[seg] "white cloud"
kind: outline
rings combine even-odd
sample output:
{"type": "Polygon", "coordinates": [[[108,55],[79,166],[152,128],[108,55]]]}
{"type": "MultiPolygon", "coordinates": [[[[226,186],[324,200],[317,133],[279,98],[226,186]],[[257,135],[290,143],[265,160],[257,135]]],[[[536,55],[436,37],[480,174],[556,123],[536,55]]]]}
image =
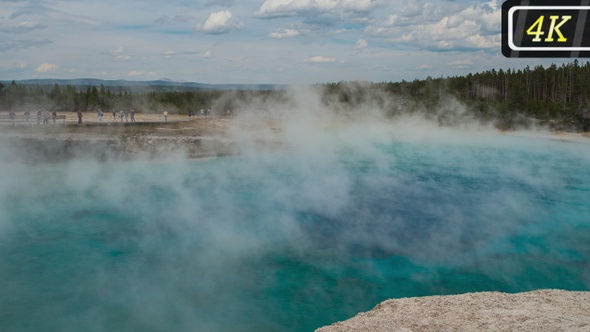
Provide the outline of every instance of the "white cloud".
{"type": "Polygon", "coordinates": [[[414,68],[417,70],[427,70],[432,69],[432,66],[428,64],[423,64],[414,68]]]}
{"type": "Polygon", "coordinates": [[[388,41],[412,46],[418,48],[436,51],[464,50],[464,51],[497,49],[500,45],[501,13],[497,4],[493,1],[488,3],[474,5],[464,8],[451,5],[446,9],[442,4],[428,3],[410,3],[396,14],[390,15],[386,18],[375,22],[364,30],[370,35],[385,37],[388,41]]]}
{"type": "Polygon", "coordinates": [[[368,43],[366,39],[359,39],[356,44],[353,48],[353,50],[358,50],[363,49],[368,47],[368,43]]]}
{"type": "Polygon", "coordinates": [[[129,55],[124,53],[124,49],[123,47],[119,47],[111,52],[114,57],[114,60],[117,61],[127,61],[132,59],[132,56],[129,55]]]}
{"type": "Polygon", "coordinates": [[[141,76],[145,73],[143,71],[139,71],[136,70],[132,71],[131,71],[126,75],[134,77],[137,76],[141,76]]]}
{"type": "Polygon", "coordinates": [[[367,13],[378,7],[383,5],[383,0],[265,0],[255,15],[260,18],[268,19],[273,18],[301,16],[308,18],[312,16],[321,14],[335,17],[358,13],[367,13]]]}
{"type": "Polygon", "coordinates": [[[268,37],[273,38],[279,39],[288,38],[292,38],[297,36],[300,34],[297,30],[291,29],[281,29],[272,32],[268,34],[268,37]]]}
{"type": "Polygon", "coordinates": [[[157,77],[169,77],[175,80],[198,80],[210,83],[246,82],[290,83],[365,79],[374,81],[412,79],[428,74],[434,77],[498,68],[549,65],[556,59],[505,59],[500,53],[500,0],[263,0],[256,1],[209,0],[161,2],[153,1],[48,1],[0,0],[0,76],[23,79],[45,75],[60,77],[94,77],[109,79],[129,78],[128,73],[139,75],[135,79],[147,78],[152,67],[162,71],[157,77]],[[37,68],[41,63],[58,64],[56,71],[43,73],[35,70],[51,70],[51,65],[37,68]],[[222,40],[206,33],[227,33],[222,40]],[[426,62],[433,68],[421,67],[424,71],[415,70],[426,62]],[[234,33],[242,26],[248,31],[234,33]]]}
{"type": "Polygon", "coordinates": [[[336,59],[322,56],[313,56],[313,57],[306,59],[305,62],[318,63],[331,63],[336,62],[336,59]]]}
{"type": "Polygon", "coordinates": [[[36,72],[43,73],[56,71],[59,67],[55,64],[43,63],[42,64],[38,66],[35,70],[36,72]]]}
{"type": "Polygon", "coordinates": [[[117,55],[115,58],[116,61],[125,61],[130,60],[133,58],[129,55],[117,55]]]}
{"type": "Polygon", "coordinates": [[[167,58],[171,58],[176,56],[178,54],[174,51],[165,51],[163,54],[164,57],[167,58]]]}
{"type": "Polygon", "coordinates": [[[203,24],[198,24],[196,27],[197,30],[207,34],[222,34],[227,33],[233,30],[238,30],[243,28],[243,23],[233,17],[232,13],[227,10],[211,13],[207,21],[203,24]]]}
{"type": "Polygon", "coordinates": [[[42,24],[36,21],[22,21],[13,26],[2,26],[0,23],[0,32],[16,34],[20,34],[29,32],[34,30],[41,29],[45,29],[49,26],[42,24]]]}
{"type": "MultiPolygon", "coordinates": [[[[23,5],[17,5],[14,11],[12,11],[9,17],[11,19],[15,19],[21,17],[36,17],[40,19],[44,22],[49,20],[50,21],[71,24],[77,24],[91,26],[98,26],[102,24],[102,21],[85,15],[76,15],[57,9],[59,6],[56,2],[40,1],[22,1],[23,5]]],[[[16,4],[21,3],[21,1],[14,1],[16,4]]],[[[2,7],[4,7],[4,2],[2,7]]]]}
{"type": "Polygon", "coordinates": [[[339,2],[335,0],[266,0],[261,6],[256,15],[261,18],[271,18],[295,16],[313,12],[326,12],[335,9],[339,2]]]}
{"type": "Polygon", "coordinates": [[[490,34],[491,33],[496,34],[501,31],[501,10],[494,2],[471,6],[454,15],[449,17],[449,23],[453,25],[460,25],[464,21],[472,21],[476,22],[482,32],[490,34]]]}
{"type": "Polygon", "coordinates": [[[112,54],[116,56],[120,55],[124,52],[124,48],[122,47],[120,47],[112,51],[112,54]]]}
{"type": "Polygon", "coordinates": [[[346,10],[358,12],[368,12],[372,10],[377,7],[382,5],[382,1],[380,0],[345,0],[343,1],[342,2],[342,7],[346,10]]]}
{"type": "Polygon", "coordinates": [[[473,65],[473,63],[471,59],[465,59],[461,60],[457,60],[449,63],[449,65],[450,65],[457,68],[467,68],[473,65]]]}

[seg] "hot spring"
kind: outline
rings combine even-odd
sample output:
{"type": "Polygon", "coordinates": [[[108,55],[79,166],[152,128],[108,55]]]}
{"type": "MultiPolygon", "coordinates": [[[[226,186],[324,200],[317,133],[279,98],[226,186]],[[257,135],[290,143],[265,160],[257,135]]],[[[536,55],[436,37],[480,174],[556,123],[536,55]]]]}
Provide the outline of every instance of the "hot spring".
{"type": "Polygon", "coordinates": [[[491,291],[517,292],[546,288],[590,290],[590,145],[582,142],[563,142],[540,137],[513,137],[490,133],[439,131],[414,137],[409,129],[400,134],[334,128],[318,139],[301,133],[302,144],[283,149],[251,149],[239,155],[198,161],[175,153],[165,159],[98,162],[83,159],[33,165],[10,161],[0,161],[0,317],[0,331],[129,331],[307,331],[351,317],[389,298],[491,291]]]}

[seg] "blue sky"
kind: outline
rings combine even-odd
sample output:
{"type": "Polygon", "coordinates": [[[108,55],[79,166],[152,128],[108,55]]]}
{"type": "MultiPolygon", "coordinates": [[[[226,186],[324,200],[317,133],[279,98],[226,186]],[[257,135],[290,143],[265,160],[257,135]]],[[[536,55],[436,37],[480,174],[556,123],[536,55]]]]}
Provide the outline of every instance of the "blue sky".
{"type": "Polygon", "coordinates": [[[501,53],[501,1],[431,0],[218,0],[170,0],[166,1],[148,0],[38,0],[34,1],[0,0],[0,80],[39,78],[89,78],[138,80],[167,79],[208,83],[266,83],[289,84],[336,82],[343,80],[390,81],[411,80],[418,78],[462,75],[494,68],[520,68],[542,64],[561,63],[569,59],[505,59],[501,53]]]}

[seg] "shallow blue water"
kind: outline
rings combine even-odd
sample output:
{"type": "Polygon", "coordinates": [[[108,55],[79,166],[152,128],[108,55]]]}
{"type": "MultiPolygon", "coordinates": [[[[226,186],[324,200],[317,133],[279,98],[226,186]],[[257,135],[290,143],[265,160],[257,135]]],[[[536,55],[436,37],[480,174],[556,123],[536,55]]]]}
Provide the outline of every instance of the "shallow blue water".
{"type": "Polygon", "coordinates": [[[388,298],[494,290],[516,292],[544,288],[590,290],[590,149],[589,145],[517,138],[503,138],[495,142],[474,144],[394,141],[371,142],[369,150],[346,148],[327,151],[301,151],[263,152],[203,161],[171,157],[167,160],[99,163],[88,161],[35,165],[1,163],[0,219],[0,331],[123,331],[132,330],[155,331],[306,331],[350,317],[388,298]]]}

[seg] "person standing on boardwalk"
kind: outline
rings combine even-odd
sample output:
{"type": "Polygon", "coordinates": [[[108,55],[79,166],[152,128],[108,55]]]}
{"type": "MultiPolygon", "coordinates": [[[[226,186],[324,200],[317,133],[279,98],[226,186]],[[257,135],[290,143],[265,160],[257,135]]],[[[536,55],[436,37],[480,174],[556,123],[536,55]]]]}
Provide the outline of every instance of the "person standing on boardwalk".
{"type": "Polygon", "coordinates": [[[77,114],[78,120],[78,124],[82,124],[82,119],[83,115],[80,109],[78,109],[77,114]]]}
{"type": "Polygon", "coordinates": [[[15,118],[16,114],[12,109],[9,113],[9,117],[13,124],[13,128],[15,125],[15,118]]]}
{"type": "Polygon", "coordinates": [[[115,122],[117,122],[116,111],[114,108],[112,111],[112,113],[114,121],[115,122]]]}
{"type": "Polygon", "coordinates": [[[46,110],[44,110],[43,113],[43,124],[46,125],[49,123],[49,112],[46,110]]]}
{"type": "Polygon", "coordinates": [[[168,119],[168,111],[164,111],[163,113],[165,121],[166,123],[168,119]]]}
{"type": "Polygon", "coordinates": [[[57,114],[55,110],[53,111],[52,112],[52,116],[53,124],[57,123],[56,122],[57,114]]]}
{"type": "Polygon", "coordinates": [[[120,110],[120,122],[122,123],[125,116],[125,112],[122,110],[120,110]]]}
{"type": "Polygon", "coordinates": [[[41,109],[38,109],[37,114],[37,125],[40,125],[42,114],[42,113],[41,109]]]}
{"type": "Polygon", "coordinates": [[[128,122],[129,116],[129,111],[126,110],[125,113],[125,122],[128,122]]]}
{"type": "Polygon", "coordinates": [[[104,122],[103,121],[103,113],[101,109],[99,109],[97,113],[99,122],[100,123],[104,122]]]}
{"type": "Polygon", "coordinates": [[[132,107],[130,112],[131,118],[131,122],[136,122],[135,115],[135,109],[133,108],[132,107]]]}

